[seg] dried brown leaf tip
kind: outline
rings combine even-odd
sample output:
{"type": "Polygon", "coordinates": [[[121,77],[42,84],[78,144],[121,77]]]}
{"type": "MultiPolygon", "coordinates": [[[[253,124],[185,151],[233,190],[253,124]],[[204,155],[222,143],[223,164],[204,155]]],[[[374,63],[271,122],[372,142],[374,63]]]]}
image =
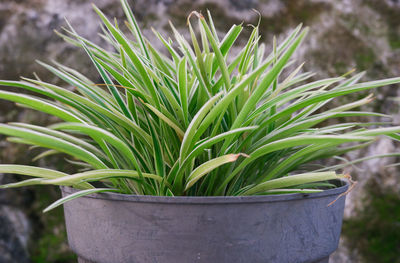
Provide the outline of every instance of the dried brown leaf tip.
{"type": "Polygon", "coordinates": [[[250,156],[250,155],[243,153],[239,153],[239,155],[245,157],[245,158],[249,158],[250,156]]]}
{"type": "Polygon", "coordinates": [[[354,181],[350,175],[351,174],[346,174],[342,177],[346,179],[350,182],[350,185],[348,189],[348,190],[343,193],[342,193],[334,200],[327,205],[328,207],[332,205],[340,198],[346,195],[352,191],[356,185],[357,183],[357,181],[354,181]]]}
{"type": "Polygon", "coordinates": [[[373,94],[369,94],[366,98],[367,102],[368,103],[372,102],[375,98],[373,94]]]}
{"type": "Polygon", "coordinates": [[[187,20],[187,24],[188,26],[190,22],[190,18],[193,16],[191,15],[195,15],[197,18],[201,19],[204,19],[204,16],[200,13],[196,11],[193,11],[188,15],[187,20]]]}

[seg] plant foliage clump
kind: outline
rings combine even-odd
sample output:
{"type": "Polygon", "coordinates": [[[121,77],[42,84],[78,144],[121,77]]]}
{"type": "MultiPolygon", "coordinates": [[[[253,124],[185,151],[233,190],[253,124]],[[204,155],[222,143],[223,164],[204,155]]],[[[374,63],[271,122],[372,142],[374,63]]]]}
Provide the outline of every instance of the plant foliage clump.
{"type": "Polygon", "coordinates": [[[60,201],[56,205],[76,197],[96,192],[115,191],[120,193],[170,196],[193,195],[213,196],[218,195],[246,195],[320,191],[324,187],[333,186],[326,181],[342,177],[327,167],[308,167],[313,161],[336,156],[368,145],[379,135],[393,136],[400,131],[400,127],[369,128],[369,123],[345,122],[345,117],[364,116],[385,116],[377,113],[358,111],[361,106],[371,101],[371,96],[343,105],[327,109],[327,104],[338,97],[400,82],[398,78],[359,83],[362,73],[350,77],[344,76],[312,81],[312,73],[302,72],[302,64],[296,68],[292,56],[307,34],[308,29],[297,26],[279,46],[274,39],[271,52],[260,42],[259,27],[255,25],[245,46],[238,52],[232,52],[231,49],[242,30],[243,25],[233,25],[222,39],[218,36],[211,15],[204,16],[194,11],[187,19],[191,40],[187,40],[171,25],[175,42],[156,31],[154,33],[168,51],[167,56],[159,51],[142,34],[126,0],[120,0],[128,20],[126,24],[133,37],[127,36],[117,23],[110,21],[98,8],[94,7],[103,22],[103,38],[115,48],[109,51],[80,36],[70,26],[61,36],[67,41],[85,50],[103,80],[103,84],[95,83],[76,71],[61,64],[50,65],[39,62],[46,68],[69,85],[75,87],[74,91],[36,79],[23,78],[19,81],[0,81],[1,86],[14,87],[15,91],[0,91],[0,98],[58,117],[62,122],[46,127],[22,123],[0,124],[0,133],[8,136],[9,141],[47,148],[37,159],[53,154],[65,153],[71,156],[70,162],[82,166],[82,172],[71,175],[49,169],[16,165],[0,165],[0,172],[28,175],[36,178],[2,186],[2,188],[46,184],[73,186],[83,191],[60,201]],[[320,125],[330,119],[340,119],[339,124],[320,125]],[[38,95],[23,95],[17,89],[28,90],[38,95]],[[102,188],[95,188],[92,182],[101,182],[102,188]]]}

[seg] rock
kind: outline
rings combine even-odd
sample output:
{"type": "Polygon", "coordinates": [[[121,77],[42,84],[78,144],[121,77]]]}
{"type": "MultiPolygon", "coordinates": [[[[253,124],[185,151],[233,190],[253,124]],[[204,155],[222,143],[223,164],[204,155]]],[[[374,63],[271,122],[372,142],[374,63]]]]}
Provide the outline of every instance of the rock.
{"type": "MultiPolygon", "coordinates": [[[[27,262],[31,262],[28,250],[28,245],[31,238],[32,229],[30,219],[27,215],[24,209],[25,204],[29,203],[29,199],[30,195],[26,194],[26,190],[19,193],[12,190],[1,190],[0,193],[0,263],[10,263],[19,262],[23,263],[27,262]]],[[[0,184],[9,183],[13,181],[11,177],[0,174],[0,184]]],[[[5,158],[1,158],[2,161],[5,158]]]]}
{"type": "MultiPolygon", "coordinates": [[[[171,33],[168,24],[169,19],[188,36],[186,25],[186,17],[193,9],[205,13],[208,8],[213,15],[216,27],[222,32],[226,32],[232,24],[247,23],[256,24],[260,15],[251,9],[260,11],[262,40],[267,43],[269,50],[273,34],[277,36],[278,40],[284,38],[292,28],[301,23],[310,27],[310,33],[296,56],[298,63],[306,61],[305,70],[316,72],[318,78],[341,75],[354,68],[360,71],[367,70],[365,80],[395,76],[400,76],[400,5],[398,0],[339,0],[335,1],[321,0],[267,0],[200,0],[196,1],[182,0],[139,0],[130,2],[144,33],[155,46],[162,46],[153,35],[149,27],[154,27],[164,35],[171,33]]],[[[54,59],[80,71],[93,80],[100,79],[82,51],[65,43],[53,33],[54,29],[60,30],[65,25],[64,16],[70,21],[76,31],[93,41],[105,45],[99,36],[99,20],[91,8],[90,2],[77,0],[2,0],[0,4],[0,79],[18,79],[19,75],[32,76],[33,71],[37,72],[43,79],[61,83],[33,61],[37,59],[48,62],[54,59]]],[[[397,167],[386,169],[385,165],[397,161],[393,158],[373,160],[356,165],[361,169],[350,169],[353,178],[359,182],[357,187],[349,194],[345,214],[346,222],[354,228],[358,218],[369,218],[366,214],[372,213],[364,209],[372,202],[371,196],[378,196],[385,201],[387,192],[399,193],[400,180],[397,167]],[[379,195],[370,195],[371,188],[379,190],[379,195]]],[[[331,262],[368,262],[365,247],[371,245],[369,240],[358,242],[360,247],[351,246],[354,241],[348,228],[344,228],[343,235],[339,250],[332,256],[331,262]]],[[[388,98],[400,95],[400,89],[396,86],[382,88],[375,92],[376,99],[369,107],[374,110],[394,116],[395,123],[400,124],[400,110],[398,103],[388,98]]],[[[54,121],[43,114],[36,114],[29,110],[18,110],[10,103],[0,102],[0,122],[13,121],[23,121],[44,124],[54,121]]],[[[30,163],[30,155],[26,154],[26,148],[4,142],[1,136],[0,163],[30,163]]],[[[346,156],[351,159],[358,158],[371,154],[383,154],[397,150],[399,146],[387,139],[371,145],[368,149],[346,156]]],[[[118,1],[96,0],[95,4],[110,17],[116,16],[121,25],[124,19],[118,1]]],[[[25,207],[26,212],[25,200],[14,199],[13,204],[25,207]]],[[[250,27],[243,29],[243,36],[249,35],[250,27]]],[[[375,225],[369,225],[368,231],[373,232],[375,225]]],[[[5,200],[0,190],[0,202],[5,200]]],[[[243,39],[239,39],[238,43],[243,45],[243,39]]],[[[345,102],[346,98],[343,98],[338,104],[345,102]]],[[[381,117],[373,121],[383,121],[381,117]]],[[[61,163],[55,159],[51,159],[56,163],[61,163]]],[[[0,223],[0,232],[4,230],[0,223]]],[[[37,218],[44,219],[36,214],[37,218]]]]}
{"type": "Polygon", "coordinates": [[[28,242],[30,238],[31,230],[29,219],[27,218],[26,214],[19,209],[6,205],[0,203],[0,263],[12,263],[14,262],[25,263],[31,262],[29,257],[28,248],[28,242]]]}

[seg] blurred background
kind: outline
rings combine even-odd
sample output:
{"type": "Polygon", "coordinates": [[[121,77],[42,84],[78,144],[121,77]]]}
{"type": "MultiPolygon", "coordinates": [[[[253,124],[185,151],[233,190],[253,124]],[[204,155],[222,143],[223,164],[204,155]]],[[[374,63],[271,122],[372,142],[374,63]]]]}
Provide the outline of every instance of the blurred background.
{"type": "MultiPolygon", "coordinates": [[[[256,24],[259,18],[257,11],[261,14],[261,28],[262,39],[269,47],[274,34],[280,40],[301,22],[312,29],[296,56],[298,64],[306,60],[305,70],[316,72],[315,79],[341,75],[356,67],[357,71],[366,71],[365,80],[400,76],[400,0],[296,0],[136,0],[131,2],[131,6],[146,36],[157,46],[161,46],[150,31],[152,26],[166,35],[169,31],[168,20],[172,21],[178,29],[187,33],[186,19],[191,10],[203,11],[209,9],[214,17],[214,22],[220,33],[226,32],[235,23],[256,24]]],[[[64,17],[68,19],[78,32],[91,40],[105,45],[97,34],[100,30],[99,21],[91,7],[92,1],[110,17],[115,17],[123,23],[123,14],[118,0],[0,0],[0,79],[17,79],[21,76],[31,76],[35,71],[41,78],[59,84],[63,84],[34,62],[38,59],[45,62],[58,61],[78,70],[95,81],[99,79],[85,54],[77,48],[63,42],[54,32],[65,25],[64,17]]],[[[350,169],[353,178],[359,182],[354,190],[348,195],[342,237],[339,248],[331,257],[331,263],[362,262],[400,262],[400,176],[397,167],[385,167],[399,160],[388,158],[364,162],[350,169]]],[[[0,263],[51,262],[65,263],[76,262],[76,258],[67,248],[62,208],[43,215],[41,210],[60,196],[57,187],[36,187],[13,190],[0,190],[0,263]]],[[[24,146],[8,143],[0,135],[0,163],[32,164],[56,168],[68,172],[75,170],[60,156],[33,162],[32,157],[35,151],[24,146]]],[[[11,103],[0,101],[0,122],[18,121],[46,125],[57,120],[30,110],[18,108],[11,103]]],[[[400,104],[391,98],[399,96],[400,86],[389,86],[374,91],[375,99],[369,109],[392,115],[397,126],[400,119],[400,104]]],[[[381,139],[367,149],[346,157],[350,159],[372,154],[383,154],[400,150],[391,140],[381,139]]],[[[0,183],[12,182],[18,178],[0,174],[0,183]]],[[[249,26],[243,34],[243,40],[250,31],[249,26]]]]}

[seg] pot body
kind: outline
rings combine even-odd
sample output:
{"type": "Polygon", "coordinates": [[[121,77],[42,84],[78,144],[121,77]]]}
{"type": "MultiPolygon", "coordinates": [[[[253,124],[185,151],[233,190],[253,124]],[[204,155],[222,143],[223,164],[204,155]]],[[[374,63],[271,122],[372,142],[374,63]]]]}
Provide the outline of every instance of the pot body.
{"type": "MultiPolygon", "coordinates": [[[[327,205],[340,194],[346,191],[348,186],[345,182],[337,181],[340,187],[319,193],[236,197],[165,197],[124,195],[111,193],[95,194],[75,199],[64,204],[65,217],[69,243],[72,250],[78,255],[80,262],[107,263],[185,263],[200,262],[209,263],[264,262],[273,263],[328,262],[329,255],[337,249],[340,235],[345,201],[344,196],[330,206],[327,205]]],[[[62,187],[63,197],[77,190],[67,187],[62,187]]]]}

